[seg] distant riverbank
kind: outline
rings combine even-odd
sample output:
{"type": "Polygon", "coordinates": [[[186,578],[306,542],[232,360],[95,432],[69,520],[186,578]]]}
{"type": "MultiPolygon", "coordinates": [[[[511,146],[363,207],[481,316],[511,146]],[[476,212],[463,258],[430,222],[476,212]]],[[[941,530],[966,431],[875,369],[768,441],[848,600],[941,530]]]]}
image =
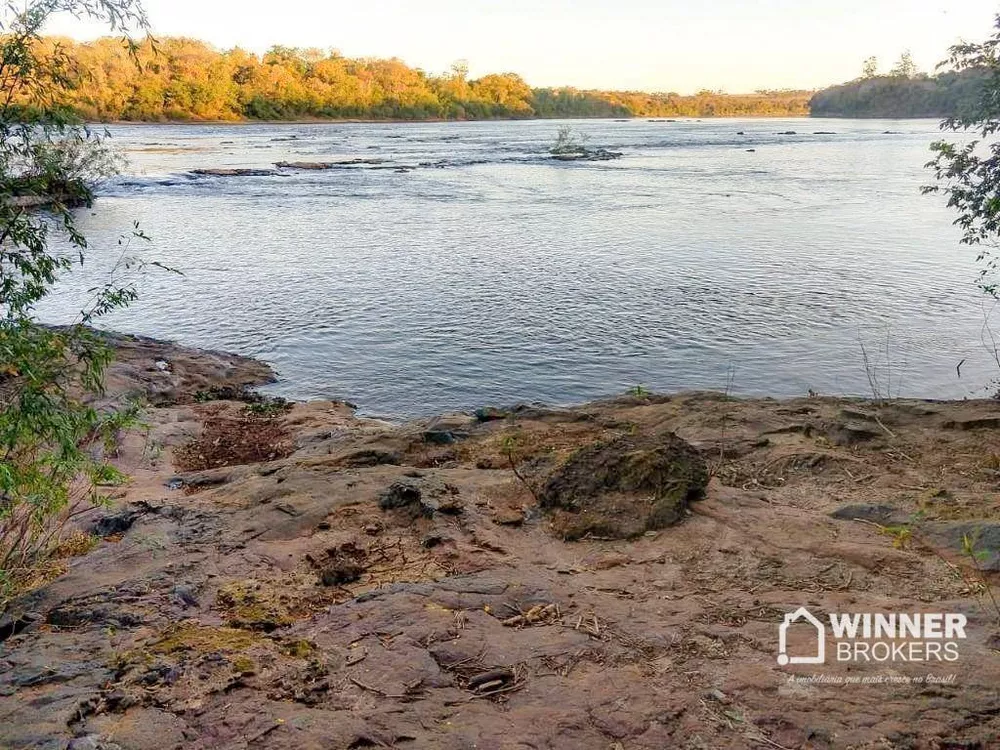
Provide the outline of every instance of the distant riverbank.
{"type": "Polygon", "coordinates": [[[810,113],[815,117],[912,119],[931,118],[940,119],[957,116],[976,104],[982,96],[984,74],[976,69],[957,73],[948,71],[937,76],[917,75],[911,77],[895,75],[863,78],[817,92],[809,101],[810,113]]]}
{"type": "Polygon", "coordinates": [[[503,72],[472,78],[461,64],[444,74],[434,75],[407,65],[398,59],[346,58],[340,55],[277,46],[261,57],[239,49],[220,51],[198,40],[170,37],[143,41],[130,53],[116,37],[83,43],[60,39],[60,49],[74,64],[72,69],[102,71],[102,77],[85,76],[60,92],[60,101],[84,119],[98,121],[212,121],[216,120],[297,121],[313,118],[341,120],[415,121],[559,118],[801,116],[807,114],[811,91],[781,90],[736,95],[707,90],[686,96],[675,92],[612,91],[558,87],[533,87],[515,73],[503,72]]]}

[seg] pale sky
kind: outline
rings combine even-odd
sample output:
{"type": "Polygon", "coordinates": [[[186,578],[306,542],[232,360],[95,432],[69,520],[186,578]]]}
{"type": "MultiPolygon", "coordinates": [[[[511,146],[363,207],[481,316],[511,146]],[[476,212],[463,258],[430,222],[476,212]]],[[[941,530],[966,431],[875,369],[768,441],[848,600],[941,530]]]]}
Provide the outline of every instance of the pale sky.
{"type": "MultiPolygon", "coordinates": [[[[703,87],[736,93],[765,88],[815,88],[856,78],[866,57],[876,55],[884,71],[908,48],[921,70],[931,70],[945,55],[948,46],[962,39],[979,41],[989,35],[1000,0],[349,0],[144,0],[155,35],[196,37],[223,49],[238,46],[260,53],[273,44],[337,49],[346,56],[396,57],[432,73],[445,72],[455,60],[467,59],[473,77],[489,72],[518,72],[533,86],[571,85],[586,88],[692,92],[703,87]]],[[[65,16],[53,22],[47,31],[90,40],[102,31],[65,16]]]]}

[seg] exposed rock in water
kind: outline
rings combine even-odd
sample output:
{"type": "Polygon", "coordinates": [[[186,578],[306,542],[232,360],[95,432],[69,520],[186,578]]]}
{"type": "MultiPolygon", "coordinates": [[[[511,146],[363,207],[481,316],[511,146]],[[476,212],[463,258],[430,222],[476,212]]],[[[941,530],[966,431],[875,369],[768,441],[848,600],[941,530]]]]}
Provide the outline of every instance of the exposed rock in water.
{"type": "Polygon", "coordinates": [[[289,169],[313,171],[319,171],[333,169],[340,167],[366,165],[374,165],[383,164],[386,160],[377,158],[354,158],[350,159],[319,162],[309,162],[303,161],[293,162],[283,161],[275,163],[275,166],[281,169],[289,169]]]}
{"type": "Polygon", "coordinates": [[[674,524],[682,519],[689,502],[702,498],[708,479],[707,463],[698,451],[671,431],[649,436],[624,436],[608,441],[597,442],[578,451],[550,477],[541,493],[541,506],[553,514],[553,525],[557,534],[566,539],[578,539],[588,535],[613,538],[629,538],[674,524]]]}
{"type": "Polygon", "coordinates": [[[614,160],[622,157],[624,153],[612,151],[602,148],[594,150],[582,148],[569,152],[552,154],[552,158],[561,161],[601,161],[614,160]]]}
{"type": "Polygon", "coordinates": [[[230,177],[267,176],[275,176],[279,174],[276,170],[256,168],[201,168],[192,170],[192,174],[203,176],[230,177]]]}

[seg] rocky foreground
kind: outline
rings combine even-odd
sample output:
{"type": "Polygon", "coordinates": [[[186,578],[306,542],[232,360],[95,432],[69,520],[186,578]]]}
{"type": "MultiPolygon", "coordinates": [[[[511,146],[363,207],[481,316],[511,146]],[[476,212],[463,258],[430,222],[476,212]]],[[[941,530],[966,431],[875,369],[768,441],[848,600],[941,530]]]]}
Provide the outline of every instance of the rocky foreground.
{"type": "Polygon", "coordinates": [[[527,406],[397,425],[356,417],[350,405],[331,402],[286,405],[249,396],[241,388],[270,378],[268,368],[249,360],[140,340],[124,340],[110,380],[110,398],[144,397],[148,429],[123,437],[119,463],[133,478],[111,509],[94,510],[83,525],[102,540],[86,554],[67,560],[65,574],[17,601],[0,623],[0,748],[536,748],[625,750],[679,748],[1000,748],[1000,625],[988,591],[1000,567],[1000,403],[870,402],[843,399],[735,400],[718,394],[634,395],[564,410],[527,406]],[[956,663],[777,665],[778,627],[786,613],[805,605],[815,612],[955,612],[969,619],[956,663]],[[962,553],[963,540],[975,532],[977,557],[962,553]],[[838,684],[851,676],[878,677],[859,684],[838,684]]]}

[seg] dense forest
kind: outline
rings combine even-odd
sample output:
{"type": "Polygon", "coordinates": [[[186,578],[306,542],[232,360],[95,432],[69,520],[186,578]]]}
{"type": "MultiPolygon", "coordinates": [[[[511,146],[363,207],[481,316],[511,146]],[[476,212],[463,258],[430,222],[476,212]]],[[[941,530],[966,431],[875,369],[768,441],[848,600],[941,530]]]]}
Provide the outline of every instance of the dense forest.
{"type": "Polygon", "coordinates": [[[515,73],[498,73],[470,79],[465,65],[457,64],[447,74],[431,75],[395,59],[350,59],[333,52],[274,47],[261,57],[238,48],[221,52],[200,41],[183,38],[147,39],[130,51],[119,39],[106,38],[84,44],[61,38],[45,39],[46,52],[66,61],[67,79],[61,101],[78,115],[90,121],[236,120],[241,119],[280,120],[320,118],[395,119],[486,119],[491,118],[785,116],[808,115],[808,91],[763,91],[747,96],[705,91],[688,97],[672,93],[611,92],[556,88],[532,88],[515,73]]]}
{"type": "Polygon", "coordinates": [[[817,92],[810,101],[811,115],[818,117],[894,118],[943,118],[959,116],[980,101],[984,74],[974,69],[960,72],[946,72],[936,76],[914,73],[864,76],[854,81],[817,92]]]}

